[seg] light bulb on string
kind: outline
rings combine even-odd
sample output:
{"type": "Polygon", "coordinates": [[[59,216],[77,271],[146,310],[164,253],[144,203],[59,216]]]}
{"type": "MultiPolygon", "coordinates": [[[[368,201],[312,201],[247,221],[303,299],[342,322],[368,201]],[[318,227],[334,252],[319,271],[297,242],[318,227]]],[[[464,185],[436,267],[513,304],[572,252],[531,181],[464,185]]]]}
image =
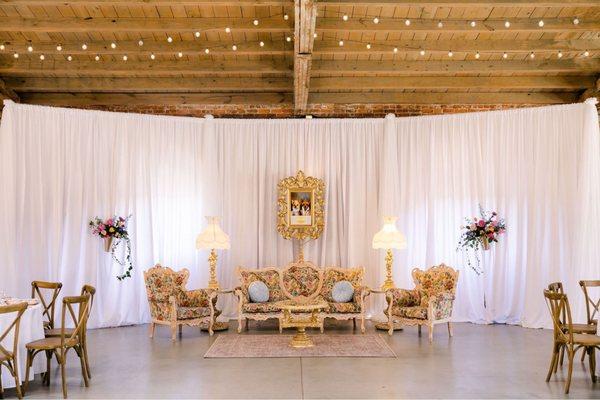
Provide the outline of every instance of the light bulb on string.
{"type": "Polygon", "coordinates": [[[205,54],[209,54],[210,52],[210,51],[207,47],[205,50],[205,54]]]}
{"type": "Polygon", "coordinates": [[[100,56],[98,55],[95,56],[95,61],[99,61],[100,60],[100,56]]]}
{"type": "Polygon", "coordinates": [[[348,21],[349,18],[347,14],[344,14],[342,17],[343,21],[348,21]]]}
{"type": "Polygon", "coordinates": [[[150,59],[153,60],[155,60],[155,54],[153,53],[150,54],[150,59]]]}
{"type": "Polygon", "coordinates": [[[378,17],[376,17],[373,19],[373,23],[375,24],[378,24],[380,21],[378,17]]]}
{"type": "Polygon", "coordinates": [[[508,57],[508,55],[505,51],[502,56],[504,58],[502,59],[507,59],[508,57]]]}
{"type": "Polygon", "coordinates": [[[405,25],[408,26],[410,26],[411,25],[411,21],[408,19],[405,20],[405,25]]]}
{"type": "Polygon", "coordinates": [[[44,61],[45,59],[45,57],[42,53],[39,58],[40,58],[41,61],[44,61]]]}
{"type": "Polygon", "coordinates": [[[113,50],[114,49],[117,47],[116,43],[112,42],[110,46],[113,50]]]}
{"type": "Polygon", "coordinates": [[[253,22],[254,25],[257,26],[259,25],[259,22],[256,18],[253,22]]]}
{"type": "Polygon", "coordinates": [[[167,37],[167,42],[170,43],[172,43],[173,42],[173,38],[170,36],[167,37]]]}
{"type": "Polygon", "coordinates": [[[265,44],[262,40],[259,44],[260,47],[264,47],[265,45],[265,44]]]}
{"type": "Polygon", "coordinates": [[[87,50],[88,47],[86,43],[82,44],[81,48],[83,49],[81,50],[87,50]]]}
{"type": "Polygon", "coordinates": [[[59,44],[56,46],[56,50],[60,52],[61,50],[62,52],[62,46],[63,45],[59,44]]]}
{"type": "Polygon", "coordinates": [[[143,39],[142,41],[141,38],[138,42],[138,46],[140,46],[140,47],[144,45],[143,39]]]}
{"type": "Polygon", "coordinates": [[[201,34],[200,31],[196,31],[195,33],[195,37],[198,38],[199,38],[201,34]]]}
{"type": "Polygon", "coordinates": [[[17,59],[19,58],[19,53],[15,52],[13,55],[14,58],[17,59]]]}
{"type": "Polygon", "coordinates": [[[509,28],[511,25],[512,24],[508,21],[504,21],[506,22],[504,24],[505,28],[509,28]]]}
{"type": "Polygon", "coordinates": [[[345,41],[341,40],[338,42],[339,46],[344,46],[344,42],[345,41]]]}
{"type": "Polygon", "coordinates": [[[477,51],[475,55],[475,58],[478,59],[480,58],[480,53],[477,51]]]}
{"type": "Polygon", "coordinates": [[[562,50],[561,52],[559,49],[557,56],[558,58],[562,58],[563,56],[562,50]]]}
{"type": "Polygon", "coordinates": [[[27,48],[28,52],[32,52],[33,50],[33,48],[30,44],[27,48]]]}
{"type": "Polygon", "coordinates": [[[541,20],[538,22],[538,26],[540,27],[543,27],[545,24],[543,20],[541,20]]]}
{"type": "Polygon", "coordinates": [[[70,55],[66,57],[68,58],[67,59],[69,62],[72,61],[72,56],[70,55]]]}
{"type": "Polygon", "coordinates": [[[426,53],[427,52],[423,49],[421,49],[419,53],[421,56],[424,56],[426,53]]]}
{"type": "Polygon", "coordinates": [[[237,45],[233,44],[235,45],[232,45],[232,49],[233,51],[237,51],[238,47],[237,49],[237,45]]]}
{"type": "Polygon", "coordinates": [[[123,61],[127,61],[128,60],[128,56],[127,55],[123,55],[122,59],[123,61]]]}

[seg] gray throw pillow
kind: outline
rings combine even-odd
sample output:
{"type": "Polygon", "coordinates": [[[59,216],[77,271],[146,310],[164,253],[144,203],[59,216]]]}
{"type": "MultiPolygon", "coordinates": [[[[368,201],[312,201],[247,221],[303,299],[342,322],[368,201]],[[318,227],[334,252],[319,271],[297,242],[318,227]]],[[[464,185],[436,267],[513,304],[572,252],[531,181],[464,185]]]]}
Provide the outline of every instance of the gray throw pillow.
{"type": "Polygon", "coordinates": [[[349,281],[339,281],[333,286],[332,293],[332,297],[335,302],[340,303],[344,303],[351,302],[353,298],[354,294],[354,289],[352,285],[349,281]]]}
{"type": "Polygon", "coordinates": [[[264,282],[260,281],[254,281],[249,285],[248,290],[249,297],[251,302],[256,303],[263,303],[269,301],[269,290],[267,286],[264,282]]]}

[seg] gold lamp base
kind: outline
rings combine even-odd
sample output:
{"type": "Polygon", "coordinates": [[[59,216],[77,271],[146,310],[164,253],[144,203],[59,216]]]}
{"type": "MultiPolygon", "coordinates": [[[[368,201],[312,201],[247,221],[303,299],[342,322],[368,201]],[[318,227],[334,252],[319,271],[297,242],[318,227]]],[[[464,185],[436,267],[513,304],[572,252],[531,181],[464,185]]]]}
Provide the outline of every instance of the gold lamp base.
{"type": "Polygon", "coordinates": [[[217,253],[215,249],[212,249],[209,256],[208,260],[210,268],[210,277],[208,285],[209,290],[210,289],[214,289],[218,290],[219,288],[219,284],[216,278],[217,253]]]}
{"type": "Polygon", "coordinates": [[[393,281],[392,276],[393,254],[392,250],[391,249],[387,249],[385,261],[386,261],[386,279],[382,285],[381,288],[382,291],[386,291],[395,287],[395,283],[393,281]]]}

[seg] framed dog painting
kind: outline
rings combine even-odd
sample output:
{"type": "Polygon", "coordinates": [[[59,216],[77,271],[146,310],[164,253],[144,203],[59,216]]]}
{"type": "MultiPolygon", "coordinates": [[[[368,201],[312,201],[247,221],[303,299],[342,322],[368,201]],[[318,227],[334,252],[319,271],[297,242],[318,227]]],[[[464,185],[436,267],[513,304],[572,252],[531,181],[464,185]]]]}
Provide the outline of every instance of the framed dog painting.
{"type": "Polygon", "coordinates": [[[279,208],[278,215],[278,230],[285,239],[305,239],[309,238],[316,239],[321,235],[324,225],[324,185],[323,181],[317,178],[305,176],[303,172],[299,171],[295,176],[289,177],[280,181],[278,187],[279,196],[278,201],[279,208]]]}

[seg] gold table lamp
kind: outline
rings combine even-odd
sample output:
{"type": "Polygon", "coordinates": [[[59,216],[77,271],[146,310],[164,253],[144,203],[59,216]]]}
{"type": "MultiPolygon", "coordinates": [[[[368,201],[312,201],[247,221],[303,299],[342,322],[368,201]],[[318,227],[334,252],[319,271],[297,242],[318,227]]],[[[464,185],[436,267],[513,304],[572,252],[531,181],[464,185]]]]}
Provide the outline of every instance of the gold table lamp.
{"type": "Polygon", "coordinates": [[[219,223],[220,217],[208,216],[206,218],[208,223],[207,227],[199,234],[196,240],[196,249],[211,249],[211,251],[208,260],[210,268],[210,277],[208,285],[209,289],[219,289],[219,285],[216,276],[217,254],[216,249],[230,249],[230,243],[229,236],[220,228],[219,223]]]}
{"type": "Polygon", "coordinates": [[[404,249],[407,245],[405,236],[397,230],[395,223],[397,218],[392,216],[386,216],[384,219],[384,224],[381,230],[374,235],[372,242],[373,249],[387,249],[386,259],[386,279],[380,289],[384,291],[395,287],[392,277],[393,254],[391,249],[404,249]]]}

